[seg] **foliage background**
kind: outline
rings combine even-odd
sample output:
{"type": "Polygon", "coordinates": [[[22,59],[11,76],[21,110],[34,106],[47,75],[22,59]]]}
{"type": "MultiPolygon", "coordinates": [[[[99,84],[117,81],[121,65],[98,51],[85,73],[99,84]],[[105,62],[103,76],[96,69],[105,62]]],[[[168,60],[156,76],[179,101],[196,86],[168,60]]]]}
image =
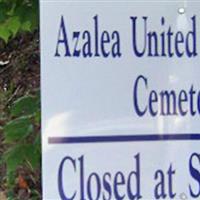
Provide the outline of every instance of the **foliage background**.
{"type": "Polygon", "coordinates": [[[40,161],[41,159],[40,146],[40,79],[39,56],[38,15],[38,0],[0,0],[0,200],[6,199],[11,200],[41,199],[40,178],[40,161]]]}

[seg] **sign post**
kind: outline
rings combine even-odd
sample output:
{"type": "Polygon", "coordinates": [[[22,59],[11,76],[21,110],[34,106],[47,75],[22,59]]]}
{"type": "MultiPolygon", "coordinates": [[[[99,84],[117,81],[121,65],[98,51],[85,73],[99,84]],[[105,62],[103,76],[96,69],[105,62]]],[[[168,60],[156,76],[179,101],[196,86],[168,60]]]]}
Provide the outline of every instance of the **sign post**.
{"type": "Polygon", "coordinates": [[[153,199],[196,199],[200,198],[200,99],[200,3],[196,1],[185,3],[182,9],[183,3],[175,1],[106,1],[100,0],[96,1],[40,0],[41,52],[42,119],[42,147],[43,167],[42,171],[43,189],[43,200],[115,200],[122,199],[126,200],[153,199]]]}

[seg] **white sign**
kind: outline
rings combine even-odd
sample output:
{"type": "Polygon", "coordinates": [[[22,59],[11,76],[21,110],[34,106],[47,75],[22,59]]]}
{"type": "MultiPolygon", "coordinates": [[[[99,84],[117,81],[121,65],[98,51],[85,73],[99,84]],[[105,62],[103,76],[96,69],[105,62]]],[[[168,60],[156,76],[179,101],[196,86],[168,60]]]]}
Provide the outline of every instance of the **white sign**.
{"type": "Polygon", "coordinates": [[[190,199],[200,199],[200,56],[200,1],[123,1],[117,0],[111,1],[97,0],[99,1],[40,0],[41,53],[42,99],[42,113],[43,199],[48,200],[117,200],[190,199]]]}

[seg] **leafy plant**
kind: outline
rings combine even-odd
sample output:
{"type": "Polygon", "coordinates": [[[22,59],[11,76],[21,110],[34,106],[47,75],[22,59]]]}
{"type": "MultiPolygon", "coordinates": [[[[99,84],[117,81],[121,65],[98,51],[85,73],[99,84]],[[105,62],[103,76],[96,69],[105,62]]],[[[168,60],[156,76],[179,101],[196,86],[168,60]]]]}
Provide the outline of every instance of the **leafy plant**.
{"type": "Polygon", "coordinates": [[[38,10],[38,0],[0,0],[0,38],[4,40],[6,43],[11,38],[15,37],[17,33],[24,31],[32,31],[38,27],[38,15],[39,17],[38,10]]]}
{"type": "Polygon", "coordinates": [[[3,156],[3,160],[6,164],[7,170],[7,182],[9,190],[8,196],[11,200],[14,195],[13,189],[14,189],[16,178],[16,173],[19,167],[24,167],[28,168],[30,172],[34,173],[40,165],[40,136],[39,132],[35,138],[35,133],[37,132],[40,125],[40,118],[37,117],[40,116],[40,103],[39,96],[33,96],[27,95],[29,96],[24,96],[18,99],[10,106],[9,110],[11,119],[3,128],[5,138],[5,142],[9,147],[3,156]]]}

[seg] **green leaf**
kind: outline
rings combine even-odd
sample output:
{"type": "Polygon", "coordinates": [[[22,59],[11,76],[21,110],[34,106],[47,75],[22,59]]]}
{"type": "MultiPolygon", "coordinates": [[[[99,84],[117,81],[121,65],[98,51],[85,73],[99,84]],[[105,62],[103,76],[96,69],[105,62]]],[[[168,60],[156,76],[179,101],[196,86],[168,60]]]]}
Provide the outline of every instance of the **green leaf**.
{"type": "Polygon", "coordinates": [[[30,119],[27,117],[23,117],[11,121],[4,126],[5,141],[6,143],[10,143],[15,142],[21,140],[25,138],[32,132],[33,132],[33,125],[31,123],[30,119]]]}
{"type": "Polygon", "coordinates": [[[10,17],[7,21],[7,27],[13,35],[13,37],[15,37],[20,28],[21,22],[20,24],[20,20],[18,16],[13,16],[15,17],[10,17]]]}
{"type": "Polygon", "coordinates": [[[35,113],[39,108],[39,103],[37,98],[30,96],[26,96],[22,97],[16,100],[11,107],[10,110],[12,116],[18,117],[22,115],[31,115],[35,113]]]}
{"type": "Polygon", "coordinates": [[[14,172],[17,168],[17,167],[23,163],[25,150],[24,147],[24,145],[18,145],[16,146],[11,148],[5,153],[4,157],[5,163],[6,161],[7,169],[8,173],[10,173],[14,172]]]}
{"type": "Polygon", "coordinates": [[[5,153],[4,158],[3,158],[7,166],[7,170],[9,174],[10,173],[15,172],[18,167],[25,164],[25,161],[31,164],[31,169],[34,170],[40,165],[40,153],[35,147],[35,145],[29,144],[17,144],[16,146],[12,147],[5,153]]]}
{"type": "Polygon", "coordinates": [[[28,19],[27,21],[23,22],[21,26],[22,31],[31,31],[31,23],[28,19]]]}
{"type": "Polygon", "coordinates": [[[3,39],[7,44],[9,37],[10,39],[11,33],[5,24],[0,24],[0,38],[3,39]]]}
{"type": "Polygon", "coordinates": [[[25,157],[26,161],[31,165],[31,169],[33,170],[37,169],[38,166],[39,168],[40,162],[40,151],[38,151],[38,149],[34,146],[36,145],[28,145],[26,148],[25,157]]]}

